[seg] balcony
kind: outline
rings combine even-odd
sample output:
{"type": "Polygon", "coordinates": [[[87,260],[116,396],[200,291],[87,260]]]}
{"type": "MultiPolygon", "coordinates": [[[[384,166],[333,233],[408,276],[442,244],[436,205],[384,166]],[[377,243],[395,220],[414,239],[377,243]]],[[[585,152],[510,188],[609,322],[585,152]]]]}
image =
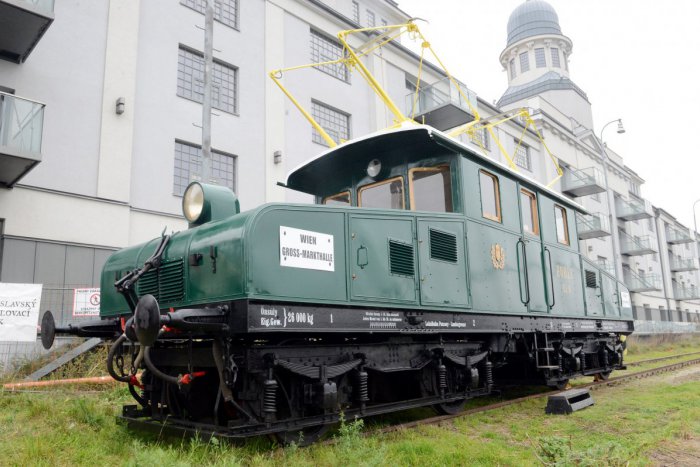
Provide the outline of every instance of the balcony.
{"type": "Polygon", "coordinates": [[[462,91],[461,94],[447,77],[433,84],[419,88],[417,97],[415,91],[405,96],[405,102],[406,114],[418,122],[426,124],[443,131],[463,125],[474,120],[473,109],[477,110],[477,95],[462,83],[457,81],[462,91]]]}
{"type": "Polygon", "coordinates": [[[670,270],[673,272],[680,272],[697,270],[698,268],[697,264],[695,259],[691,258],[672,257],[670,260],[670,270]]]}
{"type": "Polygon", "coordinates": [[[54,0],[0,0],[0,59],[18,63],[24,62],[54,20],[54,0]]]}
{"type": "Polygon", "coordinates": [[[574,197],[578,197],[600,193],[605,191],[605,183],[603,173],[595,167],[571,171],[567,170],[562,179],[562,192],[574,197]]]}
{"type": "Polygon", "coordinates": [[[37,164],[41,161],[41,150],[43,123],[44,104],[25,99],[12,95],[0,92],[0,187],[10,188],[29,172],[37,164]]]}
{"type": "Polygon", "coordinates": [[[700,290],[695,286],[685,286],[674,283],[673,288],[673,292],[675,300],[687,300],[700,299],[700,290]]]}
{"type": "Polygon", "coordinates": [[[618,197],[615,200],[616,213],[618,218],[625,221],[644,219],[653,217],[653,209],[650,202],[646,200],[630,199],[628,200],[618,197]]]}
{"type": "Polygon", "coordinates": [[[689,243],[694,242],[690,234],[689,230],[684,230],[670,226],[667,226],[666,231],[666,239],[669,244],[676,244],[689,243]]]}
{"type": "Polygon", "coordinates": [[[593,238],[597,238],[611,235],[611,230],[608,216],[600,213],[596,213],[589,215],[577,215],[577,224],[578,236],[580,240],[584,240],[593,238]]]}
{"type": "Polygon", "coordinates": [[[662,290],[660,275],[654,274],[650,274],[640,275],[625,267],[624,272],[624,282],[630,292],[637,292],[658,291],[662,290]]]}
{"type": "Polygon", "coordinates": [[[620,246],[621,254],[631,256],[635,256],[655,253],[658,251],[654,246],[654,238],[650,236],[636,237],[631,236],[623,232],[620,232],[620,246]]]}

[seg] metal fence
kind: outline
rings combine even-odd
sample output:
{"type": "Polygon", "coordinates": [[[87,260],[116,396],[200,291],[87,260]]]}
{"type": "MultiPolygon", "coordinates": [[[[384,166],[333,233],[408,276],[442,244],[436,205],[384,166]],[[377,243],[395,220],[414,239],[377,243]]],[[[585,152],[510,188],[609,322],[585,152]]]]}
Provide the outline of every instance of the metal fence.
{"type": "MultiPolygon", "coordinates": [[[[86,320],[95,319],[95,317],[73,317],[74,289],[79,288],[90,288],[95,286],[88,284],[78,284],[55,286],[45,284],[42,289],[40,311],[37,329],[45,311],[50,310],[54,316],[57,326],[64,326],[86,320]]],[[[50,352],[44,349],[39,339],[34,342],[0,342],[0,376],[12,371],[26,363],[50,352]]],[[[71,337],[57,337],[53,349],[72,343],[77,338],[71,337]]]]}

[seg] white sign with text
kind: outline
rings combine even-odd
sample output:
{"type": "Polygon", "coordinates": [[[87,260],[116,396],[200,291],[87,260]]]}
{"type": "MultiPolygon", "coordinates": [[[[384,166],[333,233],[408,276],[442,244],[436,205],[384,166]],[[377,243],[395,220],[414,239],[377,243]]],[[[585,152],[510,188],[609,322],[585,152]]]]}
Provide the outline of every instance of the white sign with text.
{"type": "Polygon", "coordinates": [[[42,290],[42,284],[0,283],[0,341],[31,342],[35,342],[37,338],[37,328],[42,290]]]}
{"type": "Polygon", "coordinates": [[[79,288],[74,289],[74,293],[73,316],[76,317],[95,316],[99,316],[100,304],[100,288],[79,288]]]}
{"type": "Polygon", "coordinates": [[[331,235],[288,227],[280,226],[280,266],[329,271],[334,271],[334,237],[331,235]]]}

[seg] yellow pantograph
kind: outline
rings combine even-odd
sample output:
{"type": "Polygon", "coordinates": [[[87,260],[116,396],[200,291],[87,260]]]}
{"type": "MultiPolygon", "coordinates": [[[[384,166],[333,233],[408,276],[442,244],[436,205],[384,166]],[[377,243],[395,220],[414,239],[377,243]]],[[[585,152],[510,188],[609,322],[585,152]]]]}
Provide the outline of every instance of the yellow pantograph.
{"type": "MultiPolygon", "coordinates": [[[[390,128],[399,126],[407,122],[416,123],[414,119],[422,81],[425,52],[429,51],[437,62],[451,84],[455,88],[473,116],[474,120],[449,132],[450,136],[455,137],[465,133],[474,137],[477,131],[485,129],[489,133],[511,168],[517,172],[518,168],[513,161],[515,154],[522,144],[522,140],[529,128],[534,131],[556,167],[557,177],[547,185],[551,187],[563,174],[556,157],[550,151],[526,108],[490,117],[489,121],[482,120],[477,108],[473,105],[458,81],[452,76],[413,20],[404,24],[346,30],[339,32],[337,36],[343,48],[342,56],[338,59],[273,70],[269,73],[270,77],[330,147],[334,147],[345,141],[335,141],[328,133],[300,103],[282,83],[283,74],[290,71],[330,65],[342,65],[350,71],[355,71],[363,78],[392,114],[394,123],[390,128]],[[408,117],[401,111],[378,81],[362,62],[362,59],[405,34],[413,41],[420,41],[421,51],[417,74],[416,87],[412,101],[412,114],[408,117]],[[516,118],[523,122],[523,130],[512,155],[505,149],[494,131],[494,127],[516,118]],[[354,48],[349,44],[350,37],[363,34],[369,38],[354,48]]],[[[480,137],[475,139],[486,154],[486,150],[480,137]]]]}

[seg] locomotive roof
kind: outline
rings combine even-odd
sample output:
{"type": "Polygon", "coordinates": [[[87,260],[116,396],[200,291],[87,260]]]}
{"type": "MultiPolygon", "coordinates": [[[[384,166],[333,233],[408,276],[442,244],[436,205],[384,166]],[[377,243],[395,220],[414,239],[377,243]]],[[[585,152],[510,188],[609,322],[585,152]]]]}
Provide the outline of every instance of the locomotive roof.
{"type": "Polygon", "coordinates": [[[589,213],[584,207],[550,188],[513,170],[504,164],[476,152],[461,142],[430,126],[415,124],[405,124],[398,128],[371,133],[329,149],[310,159],[294,169],[287,175],[286,186],[295,190],[317,195],[324,191],[324,187],[334,174],[346,172],[350,166],[361,164],[364,168],[368,161],[393,149],[408,154],[409,163],[429,157],[433,153],[439,152],[440,148],[446,148],[456,153],[468,153],[487,165],[500,169],[515,179],[534,186],[539,190],[582,213],[589,213]],[[407,147],[412,149],[409,153],[404,152],[407,147]],[[366,154],[364,158],[358,156],[358,154],[366,154]]]}

